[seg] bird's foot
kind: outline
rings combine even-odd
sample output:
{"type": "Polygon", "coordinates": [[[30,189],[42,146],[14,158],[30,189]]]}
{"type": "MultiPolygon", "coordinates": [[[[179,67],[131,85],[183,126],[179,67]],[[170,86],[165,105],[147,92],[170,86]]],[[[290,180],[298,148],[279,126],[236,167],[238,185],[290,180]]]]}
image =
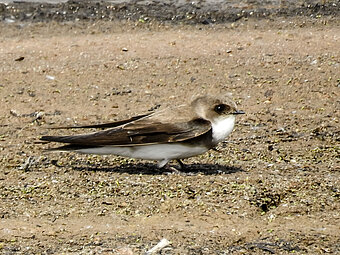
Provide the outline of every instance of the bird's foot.
{"type": "Polygon", "coordinates": [[[183,171],[187,170],[186,169],[186,165],[182,163],[179,159],[175,160],[178,162],[179,166],[176,167],[174,166],[167,165],[167,164],[162,167],[165,171],[164,173],[168,175],[174,174],[179,175],[185,176],[190,174],[187,173],[183,171]]]}
{"type": "Polygon", "coordinates": [[[167,166],[165,166],[162,168],[166,171],[162,172],[167,175],[183,175],[183,172],[182,172],[175,167],[173,166],[165,165],[167,166]]]}

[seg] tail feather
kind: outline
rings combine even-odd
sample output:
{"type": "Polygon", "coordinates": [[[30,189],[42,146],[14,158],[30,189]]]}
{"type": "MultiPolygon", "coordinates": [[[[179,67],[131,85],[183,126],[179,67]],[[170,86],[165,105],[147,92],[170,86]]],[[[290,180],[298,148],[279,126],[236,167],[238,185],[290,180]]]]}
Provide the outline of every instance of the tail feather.
{"type": "Polygon", "coordinates": [[[53,142],[54,141],[58,142],[57,141],[59,140],[59,136],[42,136],[40,139],[40,140],[53,142]]]}
{"type": "Polygon", "coordinates": [[[52,142],[68,143],[72,143],[71,138],[75,137],[73,136],[42,136],[40,139],[40,140],[52,142]]]}
{"type": "Polygon", "coordinates": [[[96,147],[92,146],[88,146],[72,144],[68,144],[68,145],[61,146],[53,148],[48,148],[47,151],[75,151],[83,149],[96,148],[101,147],[99,146],[96,147]]]}
{"type": "Polygon", "coordinates": [[[54,142],[69,143],[69,144],[53,148],[50,148],[46,150],[49,151],[72,151],[76,150],[92,148],[97,148],[101,146],[86,145],[76,144],[74,144],[70,143],[70,137],[68,136],[42,136],[40,139],[40,140],[50,142],[54,142]]]}

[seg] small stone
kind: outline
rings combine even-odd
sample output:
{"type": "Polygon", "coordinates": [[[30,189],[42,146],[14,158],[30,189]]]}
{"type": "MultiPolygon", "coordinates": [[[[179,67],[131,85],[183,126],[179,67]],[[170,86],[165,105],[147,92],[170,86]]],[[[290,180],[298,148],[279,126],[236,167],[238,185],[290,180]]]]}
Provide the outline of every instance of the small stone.
{"type": "Polygon", "coordinates": [[[12,109],[11,111],[10,109],[10,114],[15,117],[19,117],[20,115],[17,111],[12,109]]]}
{"type": "Polygon", "coordinates": [[[25,58],[21,56],[21,57],[15,59],[15,61],[20,62],[18,61],[23,61],[24,59],[25,58]]]}
{"type": "Polygon", "coordinates": [[[50,75],[46,75],[46,79],[51,80],[55,80],[55,77],[50,75]]]}

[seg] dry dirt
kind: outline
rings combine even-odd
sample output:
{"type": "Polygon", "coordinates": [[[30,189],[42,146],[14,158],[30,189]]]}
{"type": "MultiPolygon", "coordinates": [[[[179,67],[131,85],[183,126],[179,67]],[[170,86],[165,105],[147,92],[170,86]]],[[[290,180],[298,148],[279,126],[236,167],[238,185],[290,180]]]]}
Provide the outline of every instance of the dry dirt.
{"type": "Polygon", "coordinates": [[[165,237],[172,244],[162,250],[160,254],[340,254],[340,171],[339,167],[340,63],[340,19],[279,18],[271,21],[242,20],[232,24],[201,26],[169,26],[156,24],[113,22],[44,23],[0,24],[0,93],[1,97],[0,162],[0,254],[143,254],[165,237]],[[214,151],[184,161],[189,168],[184,175],[174,174],[168,175],[157,169],[155,163],[112,156],[93,156],[70,153],[47,153],[43,150],[54,145],[37,143],[39,136],[47,134],[66,134],[64,130],[48,130],[52,126],[107,122],[190,100],[195,93],[214,94],[230,93],[246,115],[240,117],[232,135],[214,151]]]}

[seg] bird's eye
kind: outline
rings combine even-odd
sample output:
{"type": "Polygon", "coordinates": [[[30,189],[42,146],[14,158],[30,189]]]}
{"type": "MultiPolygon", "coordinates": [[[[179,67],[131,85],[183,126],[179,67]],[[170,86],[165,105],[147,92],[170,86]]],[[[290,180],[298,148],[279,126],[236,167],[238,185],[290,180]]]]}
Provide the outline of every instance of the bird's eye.
{"type": "Polygon", "coordinates": [[[220,113],[225,112],[223,111],[227,110],[228,106],[224,104],[218,104],[220,105],[216,105],[214,109],[215,112],[220,113]]]}

